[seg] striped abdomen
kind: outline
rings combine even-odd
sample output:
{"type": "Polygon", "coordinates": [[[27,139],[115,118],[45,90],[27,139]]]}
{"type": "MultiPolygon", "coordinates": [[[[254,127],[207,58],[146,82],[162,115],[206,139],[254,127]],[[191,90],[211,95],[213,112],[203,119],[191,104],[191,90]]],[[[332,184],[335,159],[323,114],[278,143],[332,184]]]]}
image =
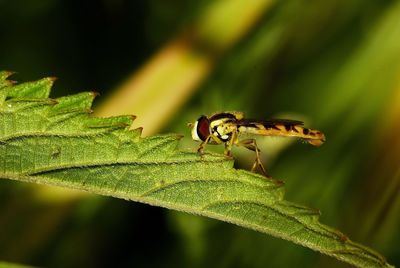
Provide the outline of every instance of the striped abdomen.
{"type": "Polygon", "coordinates": [[[238,127],[238,131],[244,133],[255,134],[253,135],[274,136],[297,137],[304,140],[310,144],[316,146],[322,145],[325,141],[325,136],[321,131],[309,129],[302,126],[302,122],[297,121],[285,120],[270,120],[272,121],[258,122],[242,122],[238,127]]]}

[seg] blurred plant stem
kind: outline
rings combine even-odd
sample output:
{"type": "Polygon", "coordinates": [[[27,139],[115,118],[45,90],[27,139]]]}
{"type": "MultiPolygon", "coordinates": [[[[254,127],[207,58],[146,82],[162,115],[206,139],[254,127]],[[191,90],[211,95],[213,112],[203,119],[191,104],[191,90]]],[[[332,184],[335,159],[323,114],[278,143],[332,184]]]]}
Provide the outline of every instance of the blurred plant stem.
{"type": "Polygon", "coordinates": [[[152,58],[140,69],[132,74],[130,78],[98,107],[94,110],[98,116],[108,116],[126,114],[133,114],[137,116],[135,127],[139,126],[143,128],[144,135],[151,135],[162,129],[194,92],[211,71],[216,59],[248,33],[272,4],[274,0],[255,0],[249,1],[239,0],[221,1],[212,2],[190,29],[176,38],[152,58]]]}

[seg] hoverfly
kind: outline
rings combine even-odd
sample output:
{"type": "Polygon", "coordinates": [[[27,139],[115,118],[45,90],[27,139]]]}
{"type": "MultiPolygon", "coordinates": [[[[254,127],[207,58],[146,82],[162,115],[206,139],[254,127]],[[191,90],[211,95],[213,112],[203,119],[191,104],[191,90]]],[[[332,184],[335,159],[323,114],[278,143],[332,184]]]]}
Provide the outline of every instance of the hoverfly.
{"type": "Polygon", "coordinates": [[[202,114],[194,124],[189,124],[192,128],[191,132],[193,140],[201,142],[198,149],[199,155],[204,155],[204,148],[206,144],[225,144],[224,155],[231,157],[232,155],[231,151],[233,145],[244,147],[255,152],[256,156],[255,161],[251,169],[253,172],[259,167],[264,175],[269,177],[260,159],[260,151],[254,138],[247,138],[241,139],[241,137],[249,135],[274,136],[297,137],[302,139],[314,146],[321,146],[325,141],[325,137],[323,133],[317,130],[314,130],[303,127],[304,122],[284,119],[256,120],[244,118],[243,112],[224,112],[220,113],[216,113],[209,117],[202,114]]]}

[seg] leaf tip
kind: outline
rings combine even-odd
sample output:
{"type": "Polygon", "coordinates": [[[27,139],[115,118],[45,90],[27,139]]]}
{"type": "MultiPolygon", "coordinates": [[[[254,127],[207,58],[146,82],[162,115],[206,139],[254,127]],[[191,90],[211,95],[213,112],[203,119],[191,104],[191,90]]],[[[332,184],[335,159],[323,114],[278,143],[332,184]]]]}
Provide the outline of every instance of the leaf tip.
{"type": "Polygon", "coordinates": [[[5,81],[9,87],[10,86],[17,84],[18,82],[14,80],[7,80],[5,81]]]}
{"type": "Polygon", "coordinates": [[[0,76],[3,80],[6,79],[11,76],[17,73],[18,72],[7,70],[3,71],[1,71],[0,74],[0,76]]]}
{"type": "Polygon", "coordinates": [[[266,179],[271,181],[272,182],[278,187],[283,187],[285,184],[285,182],[281,180],[272,179],[267,177],[266,178],[266,179]]]}
{"type": "Polygon", "coordinates": [[[138,134],[140,137],[143,131],[143,127],[139,127],[137,128],[131,130],[131,131],[138,134]]]}
{"type": "Polygon", "coordinates": [[[98,91],[94,90],[90,90],[92,91],[89,91],[89,93],[93,98],[97,98],[96,97],[101,95],[98,91]]]}
{"type": "Polygon", "coordinates": [[[185,137],[184,136],[183,134],[176,134],[177,141],[178,140],[180,140],[185,137]]]}
{"type": "Polygon", "coordinates": [[[52,105],[53,106],[58,104],[60,102],[58,100],[53,98],[49,98],[48,100],[50,105],[52,105]]]}

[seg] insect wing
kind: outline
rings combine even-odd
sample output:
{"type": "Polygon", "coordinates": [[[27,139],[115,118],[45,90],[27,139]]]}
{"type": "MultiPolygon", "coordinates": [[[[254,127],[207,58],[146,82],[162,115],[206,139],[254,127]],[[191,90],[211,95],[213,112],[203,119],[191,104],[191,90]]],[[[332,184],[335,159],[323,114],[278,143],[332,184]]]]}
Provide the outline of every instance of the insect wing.
{"type": "Polygon", "coordinates": [[[266,128],[273,128],[277,125],[282,125],[286,127],[297,126],[303,126],[305,122],[295,120],[281,119],[258,120],[249,119],[244,119],[236,121],[236,124],[239,126],[252,127],[256,127],[257,125],[261,125],[265,127],[266,128]]]}

